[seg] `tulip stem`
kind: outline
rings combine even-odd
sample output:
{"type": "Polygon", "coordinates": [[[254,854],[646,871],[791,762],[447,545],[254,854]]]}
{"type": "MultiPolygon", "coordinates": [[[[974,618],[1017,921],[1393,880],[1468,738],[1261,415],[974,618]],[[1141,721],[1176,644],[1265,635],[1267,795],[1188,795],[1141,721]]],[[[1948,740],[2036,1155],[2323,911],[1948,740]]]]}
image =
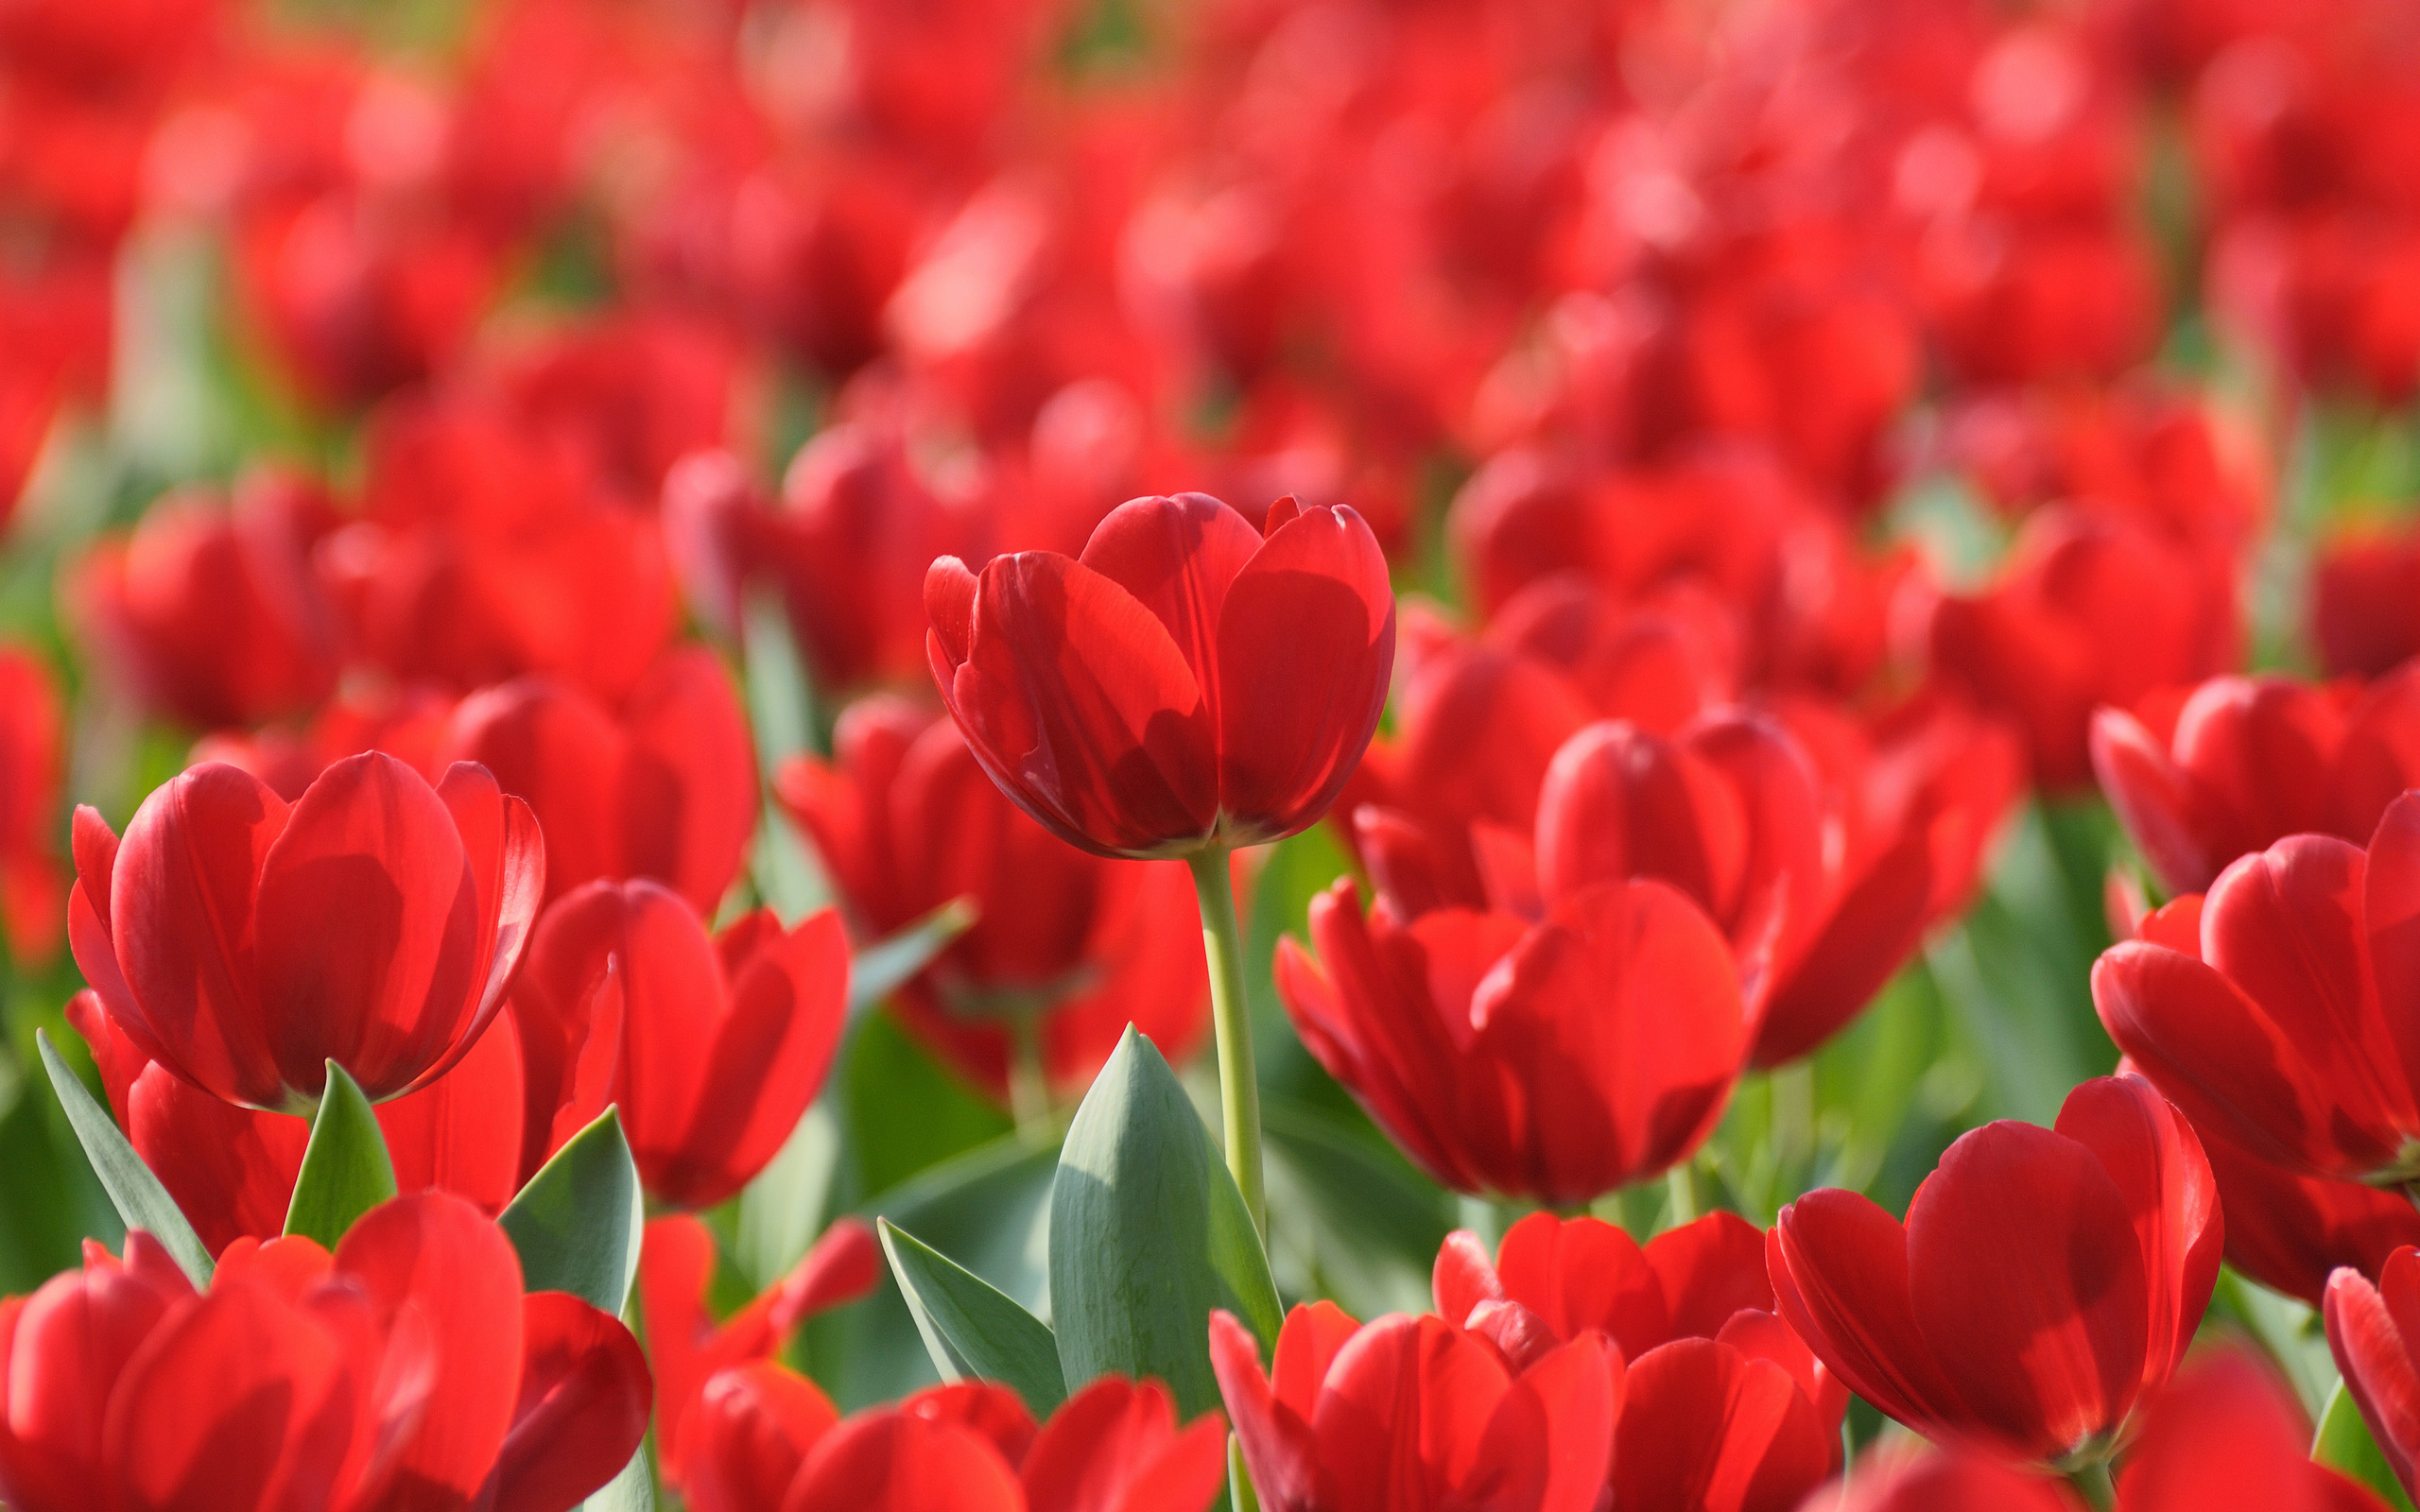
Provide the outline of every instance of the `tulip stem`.
{"type": "Polygon", "coordinates": [[[1258,1089],[1244,986],[1241,938],[1235,907],[1228,849],[1211,846],[1189,856],[1203,931],[1220,1081],[1224,1146],[1228,1165],[1265,1246],[1267,1230],[1258,1089]]]}
{"type": "Polygon", "coordinates": [[[1037,1013],[1028,1012],[1017,1014],[1011,1022],[1008,1087],[1011,1113],[1017,1132],[1030,1143],[1040,1141],[1050,1118],[1050,1100],[1037,1013]]]}
{"type": "Polygon", "coordinates": [[[1692,1222],[1698,1217],[1692,1161],[1685,1160],[1671,1167],[1668,1173],[1668,1204],[1667,1228],[1678,1228],[1692,1222]]]}
{"type": "Polygon", "coordinates": [[[2080,1467],[2069,1473],[2067,1479],[2088,1505],[2101,1512],[2108,1512],[2115,1505],[2117,1490],[2106,1461],[2095,1460],[2080,1467]]]}

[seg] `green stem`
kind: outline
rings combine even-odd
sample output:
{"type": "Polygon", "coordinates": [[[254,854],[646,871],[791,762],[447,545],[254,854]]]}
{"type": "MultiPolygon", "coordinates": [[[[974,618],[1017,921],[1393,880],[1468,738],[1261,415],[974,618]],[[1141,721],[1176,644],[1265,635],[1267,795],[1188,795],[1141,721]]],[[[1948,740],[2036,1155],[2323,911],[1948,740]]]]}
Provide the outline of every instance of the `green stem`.
{"type": "Polygon", "coordinates": [[[1677,1228],[1694,1221],[1698,1217],[1692,1161],[1684,1160],[1671,1167],[1668,1173],[1668,1209],[1667,1228],[1677,1228]]]}
{"type": "Polygon", "coordinates": [[[1039,1142],[1050,1119],[1050,1103],[1046,1068],[1042,1050],[1038,1012],[1017,1014],[1010,1022],[1011,1039],[1008,1081],[1011,1109],[1018,1134],[1029,1142],[1039,1142]]]}
{"type": "Polygon", "coordinates": [[[2115,1505],[2117,1490],[2106,1461],[2094,1460],[2071,1471],[2067,1479],[2086,1503],[2100,1512],[2108,1512],[2115,1505]]]}
{"type": "Polygon", "coordinates": [[[1236,921],[1227,849],[1212,846],[1187,858],[1194,877],[1205,944],[1220,1082],[1225,1159],[1264,1245],[1267,1231],[1258,1091],[1244,984],[1241,935],[1236,921]]]}

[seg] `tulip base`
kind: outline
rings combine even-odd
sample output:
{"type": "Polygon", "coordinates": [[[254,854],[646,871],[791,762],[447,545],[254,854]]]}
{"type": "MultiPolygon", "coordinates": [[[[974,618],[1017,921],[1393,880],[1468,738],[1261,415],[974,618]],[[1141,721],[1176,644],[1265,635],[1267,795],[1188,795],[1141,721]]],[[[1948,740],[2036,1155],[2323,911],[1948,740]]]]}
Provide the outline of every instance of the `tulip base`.
{"type": "Polygon", "coordinates": [[[1244,985],[1241,935],[1236,919],[1228,849],[1212,846],[1189,856],[1202,926],[1219,1074],[1224,1151],[1227,1163],[1265,1246],[1267,1235],[1261,1130],[1256,1073],[1244,985]]]}
{"type": "Polygon", "coordinates": [[[2116,1490],[2112,1475],[2105,1460],[2093,1460],[2070,1471],[2066,1478],[2087,1505],[2100,1512],[2108,1512],[2116,1503],[2116,1490]]]}

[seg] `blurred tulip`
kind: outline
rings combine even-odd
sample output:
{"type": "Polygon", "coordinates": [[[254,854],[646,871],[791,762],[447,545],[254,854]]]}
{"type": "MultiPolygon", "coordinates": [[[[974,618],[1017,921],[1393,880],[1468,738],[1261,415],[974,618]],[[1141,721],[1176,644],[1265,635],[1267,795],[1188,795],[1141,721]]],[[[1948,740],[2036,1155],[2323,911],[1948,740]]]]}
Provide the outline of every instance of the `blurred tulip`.
{"type": "MultiPolygon", "coordinates": [[[[148,1057],[109,1019],[97,995],[87,988],[69,1002],[65,1017],[90,1045],[112,1109],[137,1154],[158,1177],[214,1256],[240,1238],[270,1240],[282,1234],[312,1126],[304,1118],[241,1108],[190,1086],[148,1057]]],[[[525,1091],[518,1035],[508,1013],[501,1015],[452,1070],[425,1087],[374,1108],[401,1194],[441,1189],[461,1195],[493,1217],[521,1188],[520,1155],[525,1091]]]]}
{"type": "Polygon", "coordinates": [[[56,1278],[32,1297],[0,1303],[0,1370],[12,1384],[0,1449],[0,1491],[22,1512],[65,1512],[98,1505],[131,1508],[324,1506],[337,1512],[504,1507],[565,1512],[605,1486],[642,1442],[651,1389],[640,1349],[618,1321],[565,1293],[522,1293],[520,1263],[501,1229],[458,1198],[433,1194],[394,1199],[362,1216],[330,1255],[307,1239],[244,1240],[224,1253],[208,1292],[199,1295],[147,1234],[130,1233],[124,1264],[90,1244],[83,1272],[56,1278]]]}
{"type": "Polygon", "coordinates": [[[1468,1332],[1438,1318],[1394,1315],[1362,1326],[1328,1302],[1299,1305],[1289,1314],[1267,1374],[1254,1338],[1232,1314],[1215,1311],[1210,1319],[1210,1356],[1251,1476],[1266,1512],[1374,1512],[1399,1507],[1485,1505],[1493,1512],[1589,1512],[1602,1503],[1614,1449],[1614,1419],[1624,1395],[1621,1353],[1595,1332],[1515,1356],[1482,1332],[1468,1332]]]}
{"type": "Polygon", "coordinates": [[[1784,1512],[1837,1469],[1848,1393],[1774,1314],[1761,1231],[1731,1213],[1716,1213],[1660,1234],[1643,1249],[1619,1228],[1593,1218],[1562,1219],[1537,1212],[1507,1229],[1494,1262],[1468,1230],[1450,1235],[1437,1258],[1435,1283],[1437,1313],[1513,1350],[1597,1332],[1614,1339],[1629,1363],[1612,1467],[1613,1503],[1628,1512],[1735,1512],[1754,1508],[1784,1512]]]}
{"type": "Polygon", "coordinates": [[[741,465],[727,453],[708,452],[684,459],[666,479],[663,496],[666,533],[691,598],[702,616],[735,633],[746,595],[760,591],[778,594],[819,688],[837,695],[871,684],[913,679],[925,665],[925,574],[937,558],[978,553],[988,539],[988,522],[964,500],[941,496],[912,465],[902,438],[873,425],[842,422],[820,433],[792,457],[778,506],[762,501],[741,465]]]}
{"type": "Polygon", "coordinates": [[[2330,1277],[2323,1304],[2326,1334],[2344,1384],[2408,1496],[2420,1486],[2420,1253],[2409,1246],[2396,1249],[2381,1265],[2376,1284],[2347,1266],[2330,1277]]]}
{"type": "Polygon", "coordinates": [[[805,1512],[833,1505],[884,1512],[1093,1512],[1097,1509],[1206,1512],[1225,1477],[1225,1424],[1214,1412],[1179,1430],[1172,1400],[1162,1384],[1106,1375],[1077,1391],[1038,1429],[1012,1392],[995,1383],[971,1382],[934,1388],[841,1420],[819,1388],[775,1365],[762,1363],[721,1370],[707,1385],[690,1433],[690,1504],[700,1512],[805,1512]]]}
{"type": "Polygon", "coordinates": [[[2216,1190],[2199,1143],[2185,1119],[2138,1076],[2089,1080],[2067,1096],[2055,1131],[2004,1120],[1962,1135],[1918,1191],[1904,1227],[1859,1194],[1825,1188],[1787,1205],[1768,1238],[1769,1266],[1782,1314],[1830,1371],[1886,1414],[1939,1441],[1974,1443],[2013,1460],[2061,1466],[2121,1450],[2188,1345],[2216,1280],[2223,1241],[2216,1190]],[[2027,1224],[2007,1223],[2010,1211],[2029,1213],[2027,1224]]]}
{"type": "MultiPolygon", "coordinates": [[[[1601,883],[1553,898],[1533,922],[1514,913],[1446,907],[1408,915],[1380,874],[1382,890],[1366,919],[1349,877],[1312,901],[1309,924],[1317,960],[1289,938],[1280,941],[1275,978],[1283,1005],[1308,1049],[1420,1167],[1450,1189],[1560,1204],[1581,1202],[1659,1173],[1691,1154],[1718,1123],[1747,1053],[1752,1031],[1727,946],[1713,923],[1683,895],[1660,881],[1601,883]]],[[[1384,817],[1363,810],[1364,832],[1384,817]]]]}
{"type": "Polygon", "coordinates": [[[722,443],[730,429],[740,358],[730,338],[711,324],[662,311],[633,309],[551,333],[509,353],[500,363],[499,383],[523,426],[577,456],[584,472],[637,507],[651,507],[669,469],[690,452],[722,443]]]}
{"type": "Polygon", "coordinates": [[[528,803],[547,838],[547,901],[598,879],[646,878],[663,883],[703,915],[713,912],[738,873],[756,825],[759,805],[752,736],[730,678],[710,651],[687,645],[664,652],[617,705],[608,705],[570,685],[531,676],[473,694],[456,709],[440,749],[441,759],[475,761],[491,769],[500,786],[528,803]]]}
{"type": "Polygon", "coordinates": [[[65,740],[64,721],[57,681],[44,662],[26,650],[0,644],[0,921],[11,956],[20,969],[40,969],[56,955],[63,930],[65,885],[54,837],[60,794],[65,740]]]}
{"type": "Polygon", "coordinates": [[[589,883],[562,897],[541,919],[512,992],[529,1083],[521,1158],[525,1177],[609,1104],[616,1105],[647,1193],[657,1201],[692,1209],[710,1207],[736,1194],[780,1149],[820,1090],[844,1027],[850,964],[839,917],[827,910],[785,932],[769,909],[750,913],[715,936],[687,903],[657,884],[642,881],[589,883]]]}
{"type": "Polygon", "coordinates": [[[2374,528],[2342,532],[2320,545],[2312,570],[2308,593],[2312,633],[2323,670],[2333,676],[2384,677],[2420,652],[2420,536],[2374,528]]]}
{"type": "Polygon", "coordinates": [[[725,1413],[709,1407],[703,1428],[685,1427],[717,1377],[734,1367],[769,1365],[804,1320],[866,1297],[880,1280],[882,1262],[874,1233],[862,1221],[844,1217],[833,1223],[790,1271],[730,1318],[717,1324],[708,1307],[717,1257],[716,1237],[702,1221],[687,1214],[650,1220],[643,1240],[639,1293],[649,1359],[657,1380],[657,1435],[666,1481],[697,1495],[692,1474],[728,1475],[725,1413]]]}
{"type": "Polygon", "coordinates": [[[2280,1512],[2384,1512],[2384,1502],[2337,1470],[2311,1461],[2310,1426],[2290,1390],[2266,1363],[2241,1347],[2222,1347],[2188,1361],[2145,1413],[2140,1432],[2117,1481],[2119,1512],[2195,1512],[2204,1508],[2276,1509],[2280,1512]]]}
{"type": "Polygon", "coordinates": [[[1385,563],[1367,527],[1350,508],[1297,510],[1286,500],[1271,507],[1265,535],[1215,498],[1190,494],[1129,501],[1102,522],[1078,560],[1041,552],[994,558],[977,576],[954,558],[936,562],[925,581],[933,673],[974,753],[1011,799],[1062,839],[1102,855],[1169,856],[1272,841],[1315,822],[1340,792],[1375,728],[1393,659],[1395,616],[1385,563]]]}
{"type": "Polygon", "coordinates": [[[2315,1178],[2396,1184],[2420,1175],[2413,1152],[2420,1126],[2409,1045],[2417,961],[2406,940],[2414,865],[2420,865],[2420,799],[2407,796],[2389,805],[2366,850],[2326,835],[2294,835],[2229,865],[2196,908],[2169,904],[2181,917],[2104,953],[2093,970],[2093,994],[2101,1021],[2121,1050],[2198,1125],[2263,1160],[2315,1178]]]}
{"type": "Polygon", "coordinates": [[[1841,1487],[1821,1486],[1800,1503],[1799,1512],[2082,1512],[2082,1503],[2052,1476],[2007,1464],[1986,1454],[1968,1450],[1886,1443],[1867,1452],[1841,1487]]]}
{"type": "Polygon", "coordinates": [[[1978,595],[1943,597],[1933,611],[1928,632],[1934,668],[1981,705],[2016,722],[2028,741],[2035,782],[2051,795],[2071,793],[2090,781],[2088,727],[2096,706],[2132,707],[2156,689],[2201,680],[2227,669],[2238,654],[2240,638],[2231,577],[2207,572],[2191,554],[2139,526],[2097,521],[2052,508],[2030,517],[1997,582],[1978,595]]]}
{"type": "Polygon", "coordinates": [[[1036,1033],[1041,1070],[1052,1091],[1081,1091],[1131,1022],[1179,1063],[1200,1043],[1208,1022],[1202,947],[1189,876],[1174,862],[1148,862],[1139,869],[1069,847],[1019,811],[986,776],[954,723],[885,697],[854,704],[839,720],[832,763],[803,757],[779,774],[775,796],[813,838],[867,939],[883,938],[959,896],[975,900],[977,920],[893,998],[905,1024],[997,1098],[1010,1096],[1018,1035],[1036,1033]]]}
{"type": "Polygon", "coordinates": [[[100,660],[147,710],[204,729],[255,722],[310,708],[333,690],[337,669],[337,624],[309,570],[310,551],[338,523],[331,503],[320,487],[298,477],[266,472],[248,478],[225,510],[194,494],[170,495],[147,510],[129,539],[98,543],[78,567],[65,587],[70,610],[100,660]]]}
{"type": "Polygon", "coordinates": [[[374,1102],[426,1087],[465,1056],[500,1008],[544,891],[544,846],[527,804],[501,793],[484,768],[458,763],[435,787],[394,758],[372,752],[335,764],[290,806],[251,775],[222,765],[192,768],[147,797],[121,841],[91,808],[78,808],[73,835],[78,876],[69,905],[73,955],[112,1021],[144,1054],[188,1082],[233,1103],[292,1113],[313,1106],[336,1059],[374,1102]]]}

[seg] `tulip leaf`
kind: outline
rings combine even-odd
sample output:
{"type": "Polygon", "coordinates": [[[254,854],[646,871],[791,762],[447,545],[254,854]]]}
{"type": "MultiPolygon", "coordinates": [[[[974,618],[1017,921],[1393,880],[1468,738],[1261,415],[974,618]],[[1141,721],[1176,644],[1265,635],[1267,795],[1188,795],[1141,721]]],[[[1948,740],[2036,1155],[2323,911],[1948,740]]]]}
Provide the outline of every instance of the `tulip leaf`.
{"type": "Polygon", "coordinates": [[[1232,1512],[1260,1512],[1254,1487],[1243,1461],[1239,1436],[1232,1433],[1228,1435],[1227,1453],[1228,1482],[1232,1512]]]}
{"type": "Polygon", "coordinates": [[[1000,1291],[885,1219],[876,1224],[893,1274],[932,1359],[945,1382],[970,1377],[999,1382],[1015,1388],[1037,1420],[1047,1418],[1066,1395],[1056,1342],[1049,1328],[1000,1291]]]}
{"type": "Polygon", "coordinates": [[[382,1130],[370,1102],[348,1073],[334,1060],[326,1062],[326,1081],[286,1215],[284,1233],[310,1238],[331,1250],[362,1214],[397,1194],[397,1181],[382,1130]]]}
{"type": "Polygon", "coordinates": [[[2369,1487],[2388,1507],[2413,1512],[2414,1503],[2398,1481],[2383,1451],[2379,1448],[2351,1395],[2340,1382],[2328,1400],[2315,1437],[2311,1458],[2369,1487]]]}
{"type": "Polygon", "coordinates": [[[880,1003],[899,987],[915,976],[977,919],[976,900],[964,896],[939,906],[913,923],[853,954],[848,1006],[853,1015],[880,1003]]]}
{"type": "Polygon", "coordinates": [[[129,1229],[140,1228],[160,1242],[198,1288],[207,1285],[214,1269],[212,1258],[164,1185],[141,1160],[106,1109],[96,1102],[43,1030],[36,1030],[36,1040],[49,1080],[89,1162],[129,1229]]]}
{"type": "Polygon", "coordinates": [[[590,1496],[583,1504],[583,1512],[652,1512],[655,1505],[654,1481],[646,1448],[642,1445],[622,1470],[601,1489],[590,1496]]]}
{"type": "Polygon", "coordinates": [[[636,1274],[645,1221],[640,1179],[615,1108],[610,1108],[560,1149],[517,1194],[497,1220],[519,1254],[526,1290],[571,1292],[608,1314],[621,1314],[636,1274]]]}
{"type": "Polygon", "coordinates": [[[1049,1251],[1052,1311],[1063,1379],[1076,1387],[1108,1372],[1164,1380],[1188,1418],[1219,1405],[1206,1348],[1209,1314],[1218,1308],[1238,1314],[1270,1349],[1283,1320],[1281,1307],[1260,1241],[1238,1192],[1192,1103],[1156,1047],[1131,1026],[1080,1105],[1065,1139],[1053,1184],[1049,1251]]]}

